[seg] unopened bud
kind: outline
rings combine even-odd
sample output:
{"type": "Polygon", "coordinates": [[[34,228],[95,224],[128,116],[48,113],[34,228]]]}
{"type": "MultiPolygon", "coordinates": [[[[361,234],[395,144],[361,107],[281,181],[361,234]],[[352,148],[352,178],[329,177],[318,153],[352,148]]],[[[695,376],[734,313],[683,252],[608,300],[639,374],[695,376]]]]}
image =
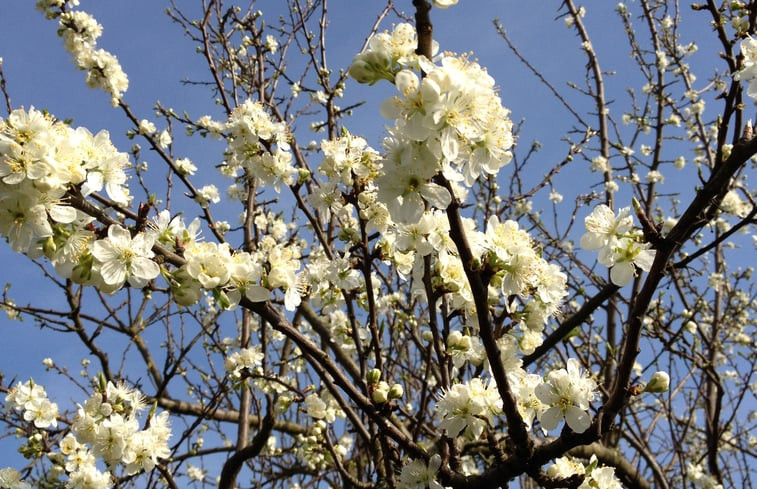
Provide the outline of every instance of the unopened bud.
{"type": "Polygon", "coordinates": [[[448,335],[446,343],[448,348],[453,348],[457,346],[460,341],[461,341],[463,336],[461,332],[455,330],[455,331],[450,332],[450,334],[448,335]]]}
{"type": "Polygon", "coordinates": [[[373,401],[378,404],[382,404],[388,401],[389,387],[386,382],[380,382],[377,388],[373,391],[372,396],[373,401]]]}
{"type": "Polygon", "coordinates": [[[398,399],[402,397],[404,393],[404,390],[401,384],[393,384],[388,393],[388,398],[391,399],[398,399]]]}
{"type": "Polygon", "coordinates": [[[659,372],[655,372],[646,387],[644,392],[659,393],[668,391],[670,383],[670,379],[668,373],[661,371],[657,371],[659,372]]]}
{"type": "Polygon", "coordinates": [[[47,258],[52,258],[54,254],[57,249],[57,247],[53,238],[54,237],[48,237],[45,241],[43,245],[43,252],[47,258]]]}
{"type": "Polygon", "coordinates": [[[369,385],[373,385],[378,383],[381,377],[381,371],[378,369],[373,369],[369,370],[366,375],[366,379],[369,385]]]}

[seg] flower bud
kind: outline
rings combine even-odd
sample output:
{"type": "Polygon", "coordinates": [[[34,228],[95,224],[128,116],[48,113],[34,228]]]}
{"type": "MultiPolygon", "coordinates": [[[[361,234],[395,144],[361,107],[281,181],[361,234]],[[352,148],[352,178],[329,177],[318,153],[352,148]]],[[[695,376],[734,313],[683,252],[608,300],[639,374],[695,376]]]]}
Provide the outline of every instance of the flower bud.
{"type": "Polygon", "coordinates": [[[372,396],[373,401],[378,404],[382,404],[387,402],[388,398],[389,388],[388,384],[385,382],[380,382],[377,388],[373,391],[372,396]]]}
{"type": "Polygon", "coordinates": [[[463,336],[461,332],[456,330],[449,333],[446,343],[448,348],[455,348],[462,339],[463,336]]]}
{"type": "Polygon", "coordinates": [[[645,392],[658,393],[664,392],[668,391],[670,383],[670,379],[667,373],[662,371],[658,371],[653,374],[651,379],[645,389],[645,392]]]}
{"type": "Polygon", "coordinates": [[[73,267],[70,279],[77,284],[86,284],[92,280],[92,269],[94,262],[94,257],[89,253],[84,253],[80,258],[77,264],[73,267]]]}
{"type": "Polygon", "coordinates": [[[369,51],[359,54],[355,57],[347,73],[359,83],[372,85],[382,79],[390,79],[391,73],[391,60],[381,53],[374,51],[369,51]]]}
{"type": "Polygon", "coordinates": [[[299,184],[303,184],[310,178],[311,174],[308,170],[304,169],[299,169],[298,172],[298,176],[297,183],[299,184]]]}
{"type": "Polygon", "coordinates": [[[56,252],[57,248],[55,241],[52,236],[46,239],[43,244],[43,252],[47,258],[51,259],[56,252]]]}
{"type": "Polygon", "coordinates": [[[393,399],[398,399],[402,397],[404,393],[404,390],[401,384],[393,384],[388,393],[388,397],[390,400],[393,399]]]}
{"type": "Polygon", "coordinates": [[[366,379],[369,385],[373,385],[378,383],[381,377],[381,371],[378,369],[373,369],[369,370],[366,375],[366,379]]]}

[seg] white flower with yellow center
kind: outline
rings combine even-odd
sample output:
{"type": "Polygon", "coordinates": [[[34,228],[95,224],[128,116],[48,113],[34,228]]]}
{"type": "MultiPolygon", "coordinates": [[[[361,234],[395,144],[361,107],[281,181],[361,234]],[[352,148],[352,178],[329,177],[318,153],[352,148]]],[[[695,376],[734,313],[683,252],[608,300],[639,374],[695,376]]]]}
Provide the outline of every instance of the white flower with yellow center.
{"type": "Polygon", "coordinates": [[[591,418],[588,412],[590,403],[594,398],[597,386],[594,381],[584,375],[577,360],[572,358],[567,361],[567,369],[554,370],[548,374],[547,381],[537,386],[534,390],[537,399],[549,407],[544,411],[538,414],[538,418],[544,429],[550,431],[556,428],[563,418],[575,433],[583,433],[591,424],[591,418]]]}
{"type": "Polygon", "coordinates": [[[142,288],[151,280],[157,277],[160,272],[160,267],[151,259],[154,255],[151,250],[154,239],[143,233],[139,233],[133,238],[128,230],[118,225],[111,225],[108,230],[108,235],[106,239],[96,241],[92,248],[92,254],[98,261],[100,265],[100,273],[105,284],[118,288],[128,280],[129,284],[137,288],[142,288]]]}

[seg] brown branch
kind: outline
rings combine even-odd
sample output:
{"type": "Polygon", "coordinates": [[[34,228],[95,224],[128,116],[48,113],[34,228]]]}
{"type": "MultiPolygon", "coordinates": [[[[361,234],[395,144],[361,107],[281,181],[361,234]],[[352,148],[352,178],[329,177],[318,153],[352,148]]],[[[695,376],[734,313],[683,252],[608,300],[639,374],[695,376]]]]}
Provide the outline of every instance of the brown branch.
{"type": "Polygon", "coordinates": [[[269,399],[268,401],[266,414],[261,424],[258,432],[249,445],[237,451],[225,462],[220,475],[219,489],[233,489],[236,477],[244,462],[258,455],[265,446],[275,424],[274,419],[274,411],[273,402],[269,399]]]}
{"type": "Polygon", "coordinates": [[[699,191],[678,222],[664,239],[656,254],[654,262],[645,282],[630,311],[627,326],[626,340],[624,344],[614,385],[607,401],[598,414],[593,427],[599,434],[609,429],[619,411],[626,402],[629,383],[634,361],[638,354],[643,318],[660,282],[664,276],[669,262],[676,251],[706,222],[703,218],[712,205],[719,207],[723,194],[722,189],[726,188],[734,174],[757,152],[757,137],[750,140],[743,140],[734,146],[728,159],[717,167],[704,187],[699,191]]]}
{"type": "MultiPolygon", "coordinates": [[[[209,420],[219,421],[233,423],[238,423],[240,416],[239,411],[233,410],[224,410],[218,409],[208,412],[207,406],[190,402],[172,399],[167,397],[161,397],[157,398],[148,398],[148,402],[157,402],[158,406],[172,413],[195,416],[202,416],[209,420]]],[[[293,422],[275,420],[273,430],[291,435],[306,434],[308,428],[293,422]]],[[[248,421],[251,426],[259,426],[260,422],[260,417],[251,413],[248,418],[248,421]]]]}
{"type": "Polygon", "coordinates": [[[413,4],[415,8],[415,14],[416,28],[418,39],[418,45],[416,50],[416,54],[431,59],[432,55],[433,31],[433,27],[431,22],[429,13],[431,9],[431,4],[426,0],[413,0],[413,4]]]}
{"type": "Polygon", "coordinates": [[[610,448],[595,442],[589,445],[580,446],[572,449],[568,452],[571,456],[589,459],[592,455],[596,456],[598,461],[605,465],[614,467],[616,474],[626,488],[633,489],[651,489],[651,485],[627,459],[616,449],[610,448]]]}
{"type": "Polygon", "coordinates": [[[5,100],[7,113],[10,114],[12,111],[12,106],[10,97],[9,93],[7,89],[6,80],[4,73],[2,69],[2,58],[0,58],[0,91],[3,95],[5,100]]]}
{"type": "Polygon", "coordinates": [[[523,357],[523,367],[526,367],[550,351],[556,345],[561,341],[575,328],[585,321],[598,308],[609,298],[613,296],[620,288],[613,284],[607,284],[593,297],[589,300],[576,312],[561,324],[547,336],[541,345],[534,350],[534,352],[523,357]]]}

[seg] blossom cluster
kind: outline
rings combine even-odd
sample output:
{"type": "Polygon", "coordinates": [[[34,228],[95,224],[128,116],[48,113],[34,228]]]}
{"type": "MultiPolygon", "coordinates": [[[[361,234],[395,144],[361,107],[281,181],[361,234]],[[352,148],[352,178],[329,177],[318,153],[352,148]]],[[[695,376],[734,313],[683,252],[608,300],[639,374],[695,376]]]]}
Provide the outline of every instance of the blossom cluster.
{"type": "Polygon", "coordinates": [[[21,479],[21,473],[16,469],[8,467],[6,468],[0,469],[0,488],[5,489],[31,489],[31,485],[21,479]]]}
{"type": "Polygon", "coordinates": [[[7,408],[22,413],[25,421],[33,423],[36,428],[41,428],[57,427],[58,405],[49,400],[43,386],[35,383],[31,379],[25,383],[21,382],[17,383],[5,398],[7,404],[7,408]]]}
{"type": "Polygon", "coordinates": [[[716,478],[705,472],[701,464],[687,463],[686,471],[687,473],[687,478],[695,489],[723,489],[723,485],[718,483],[716,478]]]}
{"type": "Polygon", "coordinates": [[[46,253],[55,264],[64,268],[77,262],[85,246],[95,235],[86,229],[92,220],[69,205],[67,201],[67,191],[74,185],[83,197],[105,189],[109,198],[119,204],[127,204],[129,200],[125,169],[129,164],[128,156],[115,150],[106,131],[93,135],[84,128],[73,128],[32,107],[27,111],[23,109],[13,110],[6,120],[0,120],[0,231],[14,251],[37,256],[46,253]]]}
{"type": "Polygon", "coordinates": [[[747,95],[754,99],[757,99],[757,39],[750,36],[742,39],[740,46],[743,58],[740,70],[734,74],[734,79],[748,83],[747,95]]]}
{"type": "MultiPolygon", "coordinates": [[[[46,455],[55,466],[50,475],[56,478],[65,474],[67,478],[61,487],[103,489],[112,487],[116,470],[120,468],[128,475],[153,470],[160,460],[169,456],[168,440],[171,435],[167,411],[159,414],[150,413],[145,421],[145,428],[140,428],[140,416],[147,406],[141,393],[120,383],[103,382],[78,410],[69,432],[58,444],[59,452],[51,451],[46,455]],[[98,459],[105,463],[105,471],[98,467],[98,459]]],[[[17,411],[23,411],[25,420],[33,423],[36,428],[44,429],[56,426],[57,406],[47,400],[44,388],[30,380],[25,383],[18,383],[6,397],[7,408],[17,411]]],[[[12,469],[3,469],[0,473],[4,486],[20,489],[30,486],[20,481],[18,473],[12,469]]]]}
{"type": "Polygon", "coordinates": [[[442,419],[439,428],[447,431],[447,436],[454,438],[464,431],[474,439],[480,437],[486,427],[493,425],[493,418],[502,413],[502,402],[494,382],[490,381],[486,382],[479,378],[473,378],[467,382],[454,385],[444,393],[436,406],[437,413],[442,419]]]}
{"type": "Polygon", "coordinates": [[[264,356],[260,348],[258,345],[248,348],[243,348],[226,357],[224,364],[225,369],[232,377],[240,377],[243,370],[247,369],[251,372],[256,368],[260,366],[264,356]]]}
{"type": "MultiPolygon", "coordinates": [[[[564,419],[572,431],[583,433],[591,425],[590,404],[596,395],[597,386],[594,380],[580,368],[579,361],[573,358],[568,360],[566,368],[554,369],[544,378],[535,374],[529,374],[521,368],[521,360],[515,356],[517,349],[512,337],[506,335],[504,340],[499,342],[506,372],[517,402],[517,408],[527,428],[531,428],[535,419],[539,420],[541,429],[545,432],[555,430],[564,419]]],[[[494,419],[502,413],[502,402],[494,382],[474,378],[464,382],[456,384],[442,394],[435,407],[437,415],[441,420],[440,428],[447,430],[448,436],[455,438],[461,433],[473,439],[479,438],[486,428],[494,425],[494,419]]]]}
{"type": "MultiPolygon", "coordinates": [[[[300,292],[296,272],[300,267],[300,252],[298,244],[280,243],[272,234],[266,234],[258,244],[258,249],[248,252],[233,251],[229,244],[199,241],[195,232],[186,232],[186,227],[179,215],[171,219],[166,211],[160,214],[162,229],[160,241],[168,246],[179,244],[186,262],[181,268],[163,272],[170,284],[174,300],[181,305],[188,306],[194,304],[202,297],[203,291],[211,291],[219,305],[225,309],[235,307],[243,297],[254,302],[269,300],[272,290],[279,288],[285,289],[285,306],[292,311],[300,302],[300,292]]],[[[198,227],[193,225],[193,231],[198,227]]]]}
{"type": "Polygon", "coordinates": [[[547,380],[534,388],[535,396],[548,408],[538,414],[538,418],[543,428],[548,431],[555,429],[563,419],[572,430],[578,433],[586,431],[591,423],[591,418],[588,412],[590,402],[594,399],[597,386],[593,379],[582,372],[578,361],[571,357],[567,362],[567,368],[554,370],[547,375],[547,380]]]}
{"type": "MultiPolygon", "coordinates": [[[[476,329],[475,302],[456,246],[451,238],[449,221],[443,210],[423,210],[424,202],[418,201],[419,216],[414,222],[397,221],[381,187],[387,162],[361,138],[344,131],[342,137],[321,143],[324,158],[318,169],[318,174],[326,178],[311,196],[311,203],[318,211],[335,217],[342,225],[340,238],[351,244],[360,243],[361,235],[357,217],[362,218],[367,232],[376,231],[381,234],[376,247],[403,279],[411,279],[418,297],[426,297],[423,289],[424,257],[432,256],[432,285],[445,295],[449,307],[464,313],[474,334],[476,329]]],[[[481,266],[487,266],[492,272],[489,289],[491,302],[499,303],[506,298],[504,306],[520,327],[515,333],[522,351],[529,353],[542,342],[542,332],[550,317],[555,314],[567,293],[567,277],[560,269],[542,258],[536,242],[513,220],[502,221],[495,215],[487,221],[485,232],[477,231],[473,220],[464,218],[465,233],[475,258],[481,266]]],[[[328,259],[321,253],[312,253],[304,274],[312,301],[334,312],[341,299],[338,289],[355,290],[361,287],[360,275],[351,264],[350,253],[328,259]]],[[[483,360],[480,342],[460,332],[461,338],[448,340],[448,353],[455,358],[455,364],[459,369],[466,360],[479,365],[483,360]]],[[[432,182],[419,183],[422,192],[447,191],[432,182]]],[[[346,345],[353,341],[346,335],[346,345]]]]}
{"type": "Polygon", "coordinates": [[[406,223],[416,222],[424,210],[426,202],[439,209],[446,209],[452,198],[448,189],[431,180],[441,174],[450,182],[463,182],[470,186],[481,174],[494,174],[511,160],[510,149],[514,143],[509,111],[503,107],[494,85],[494,80],[476,63],[463,56],[444,55],[435,63],[414,54],[417,43],[412,26],[401,24],[390,34],[377,35],[372,39],[369,49],[355,58],[349,73],[360,82],[369,84],[385,78],[395,84],[399,94],[382,103],[382,116],[395,121],[384,144],[383,174],[376,180],[380,200],[388,205],[394,221],[406,223]],[[415,67],[422,69],[425,75],[421,80],[414,72],[415,67]]]}
{"type": "Polygon", "coordinates": [[[623,208],[616,215],[608,205],[600,204],[585,219],[585,226],[587,233],[582,236],[580,242],[581,247],[587,250],[599,250],[598,261],[610,269],[611,282],[620,287],[627,285],[636,275],[636,268],[649,272],[655,257],[655,250],[650,249],[651,245],[645,242],[641,230],[634,227],[633,217],[629,208],[623,208]]]}
{"type": "Polygon", "coordinates": [[[372,85],[383,79],[393,82],[397,73],[404,68],[417,66],[418,61],[416,53],[417,42],[415,29],[411,24],[403,23],[396,26],[391,33],[387,32],[379,33],[372,37],[367,50],[355,56],[349,69],[349,75],[360,83],[366,83],[372,85]]]}
{"type": "Polygon", "coordinates": [[[111,471],[120,465],[130,476],[143,470],[150,471],[156,466],[159,458],[167,458],[170,454],[167,443],[171,434],[167,412],[162,412],[156,415],[150,415],[146,428],[140,429],[138,417],[146,408],[143,396],[139,391],[127,387],[123,384],[115,384],[108,382],[103,389],[99,389],[79,408],[72,426],[72,432],[61,443],[61,452],[66,458],[66,469],[71,481],[75,480],[79,471],[86,478],[95,470],[94,461],[100,457],[111,471]]]}
{"type": "MultiPolygon", "coordinates": [[[[6,120],[0,120],[0,232],[7,240],[13,250],[35,257],[46,256],[61,276],[82,284],[95,286],[108,293],[115,292],[126,284],[139,288],[146,285],[163,271],[179,304],[190,305],[198,301],[204,290],[213,291],[226,309],[238,303],[243,295],[253,301],[268,300],[271,290],[282,288],[286,293],[286,305],[290,310],[300,303],[297,273],[300,253],[297,243],[280,243],[284,232],[267,233],[253,253],[233,252],[228,244],[199,242],[199,221],[187,225],[181,217],[172,218],[167,211],[162,211],[150,221],[146,229],[137,231],[116,223],[109,224],[106,229],[97,230],[93,217],[70,205],[73,198],[86,197],[103,190],[114,203],[124,206],[130,202],[126,170],[130,163],[127,155],[116,150],[105,130],[93,135],[84,128],[73,128],[47,114],[32,108],[14,110],[6,120]],[[153,249],[157,244],[183,254],[187,264],[173,271],[163,269],[156,263],[153,249]]],[[[230,160],[248,169],[264,181],[269,178],[288,184],[294,171],[291,166],[266,166],[267,156],[289,154],[283,127],[259,116],[245,119],[241,114],[255,113],[258,104],[246,104],[229,118],[230,160]],[[278,147],[273,153],[267,152],[266,143],[275,142],[278,147]]],[[[264,228],[276,223],[261,222],[264,228]]],[[[274,160],[282,162],[287,159],[276,156],[274,160]]]]}
{"type": "Polygon", "coordinates": [[[102,27],[93,16],[86,12],[64,8],[78,5],[78,2],[73,2],[42,0],[37,3],[37,8],[45,13],[46,17],[51,19],[58,18],[59,25],[58,34],[63,40],[67,50],[71,55],[78,70],[86,71],[86,82],[89,87],[103,90],[111,96],[111,104],[116,107],[123,94],[128,88],[128,79],[116,57],[106,50],[97,48],[97,39],[102,35],[102,27]]]}
{"type": "MultiPolygon", "coordinates": [[[[362,218],[367,232],[376,231],[380,233],[377,248],[386,261],[395,267],[400,277],[411,280],[418,296],[423,297],[424,257],[432,255],[432,282],[435,288],[444,294],[450,308],[464,313],[474,334],[476,327],[475,302],[456,246],[451,238],[448,217],[441,209],[425,211],[423,201],[416,202],[421,212],[415,221],[397,221],[397,216],[391,212],[393,204],[386,201],[386,186],[381,189],[382,179],[389,187],[393,185],[383,172],[388,162],[363,139],[344,131],[342,137],[321,143],[324,158],[317,173],[325,178],[311,197],[311,203],[318,211],[335,217],[341,225],[340,238],[351,244],[360,243],[361,235],[357,217],[362,218]]],[[[495,216],[488,220],[485,232],[477,231],[473,220],[463,218],[466,234],[473,253],[479,263],[491,268],[490,295],[492,302],[501,302],[503,297],[507,298],[504,306],[520,327],[516,333],[521,349],[528,353],[541,343],[543,329],[550,317],[556,313],[567,292],[567,277],[559,268],[543,259],[535,242],[514,220],[501,221],[495,216]]],[[[360,274],[352,267],[349,251],[328,259],[321,253],[312,253],[304,275],[312,301],[334,312],[341,299],[338,289],[355,290],[361,286],[360,274]]],[[[462,337],[448,340],[448,353],[455,358],[455,364],[459,369],[466,360],[479,365],[483,360],[480,342],[474,336],[462,337]]],[[[442,196],[447,190],[432,182],[419,180],[418,185],[422,193],[432,194],[441,188],[442,196]]],[[[406,194],[408,201],[413,198],[411,194],[406,194]]],[[[346,343],[353,341],[346,335],[346,343]]],[[[406,170],[412,173],[412,164],[406,170]]]]}
{"type": "Polygon", "coordinates": [[[556,459],[553,465],[548,468],[546,472],[549,477],[560,479],[567,478],[577,474],[584,475],[584,480],[578,489],[621,489],[623,487],[615,475],[615,468],[608,466],[601,466],[594,454],[587,465],[569,457],[561,457],[556,459]]]}
{"type": "Polygon", "coordinates": [[[352,448],[354,441],[352,437],[348,434],[341,436],[333,447],[333,453],[325,448],[323,442],[324,433],[327,428],[327,424],[322,420],[318,420],[311,427],[307,434],[297,434],[295,438],[296,451],[298,460],[302,461],[306,466],[312,470],[322,470],[334,464],[332,453],[341,458],[345,457],[352,448]]]}
{"type": "Polygon", "coordinates": [[[283,185],[291,185],[294,181],[295,169],[292,164],[292,154],[288,143],[289,135],[285,123],[273,121],[260,102],[248,100],[234,108],[225,125],[228,145],[225,163],[221,170],[228,176],[233,176],[242,168],[252,176],[257,178],[265,185],[272,185],[278,193],[283,185]]]}
{"type": "MultiPolygon", "coordinates": [[[[444,293],[449,307],[463,312],[475,334],[476,327],[475,302],[456,246],[450,236],[450,226],[445,211],[454,199],[465,200],[466,189],[482,176],[495,174],[510,161],[513,138],[509,111],[503,107],[492,78],[476,63],[464,56],[442,55],[433,61],[415,54],[417,43],[413,27],[399,23],[392,32],[374,36],[367,50],[354,58],[350,73],[359,82],[372,84],[383,79],[391,81],[399,93],[382,104],[382,116],[395,121],[383,143],[384,156],[376,158],[376,151],[366,146],[363,140],[347,134],[336,144],[323,142],[322,147],[326,158],[319,169],[329,180],[315,202],[316,207],[345,216],[340,222],[349,224],[355,202],[368,227],[381,233],[378,247],[404,279],[412,277],[416,295],[423,297],[424,258],[431,255],[434,288],[444,293]],[[415,70],[423,70],[424,77],[417,76],[415,70]]],[[[543,259],[536,244],[514,221],[501,221],[495,216],[488,220],[485,233],[477,231],[473,220],[463,218],[464,230],[476,262],[492,271],[489,293],[491,303],[505,301],[504,308],[520,327],[516,332],[521,350],[529,353],[542,342],[542,331],[549,318],[555,314],[567,293],[565,273],[543,259]]],[[[476,342],[456,341],[447,345],[458,368],[467,360],[480,362],[476,342]]]]}
{"type": "Polygon", "coordinates": [[[328,424],[334,423],[337,417],[342,418],[346,416],[335,399],[325,389],[320,395],[314,392],[305,397],[305,407],[308,415],[313,418],[328,424]]]}

